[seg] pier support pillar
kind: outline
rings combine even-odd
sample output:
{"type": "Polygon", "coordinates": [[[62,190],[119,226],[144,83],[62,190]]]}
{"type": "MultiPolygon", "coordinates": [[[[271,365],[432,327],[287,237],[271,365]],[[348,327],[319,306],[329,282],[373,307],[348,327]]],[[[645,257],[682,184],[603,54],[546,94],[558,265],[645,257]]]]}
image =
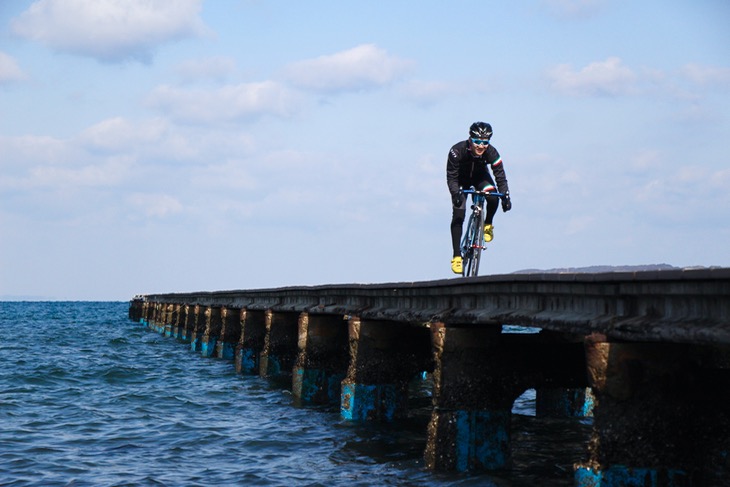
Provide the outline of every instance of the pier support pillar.
{"type": "Polygon", "coordinates": [[[626,343],[606,342],[604,337],[594,336],[586,342],[586,357],[590,378],[596,397],[592,438],[589,444],[589,460],[576,467],[575,482],[578,487],[642,487],[722,485],[707,481],[707,473],[697,472],[697,466],[705,464],[714,453],[706,448],[719,437],[723,438],[714,445],[724,444],[727,453],[728,427],[728,412],[717,391],[721,389],[715,380],[708,380],[710,371],[703,371],[694,360],[690,345],[659,343],[626,343]],[[697,481],[699,475],[705,475],[704,480],[697,481]]]}
{"type": "Polygon", "coordinates": [[[206,309],[199,305],[195,305],[193,311],[193,319],[192,326],[190,329],[190,349],[194,352],[200,352],[202,349],[202,344],[203,338],[207,324],[206,309]]]}
{"type": "Polygon", "coordinates": [[[201,342],[201,353],[203,357],[211,357],[215,356],[216,345],[219,339],[222,325],[221,318],[221,307],[208,306],[205,311],[205,320],[206,322],[201,342]]]}
{"type": "Polygon", "coordinates": [[[260,368],[259,372],[261,377],[273,379],[291,377],[294,364],[297,354],[299,313],[287,312],[274,312],[268,309],[265,314],[266,332],[263,349],[260,355],[260,368]]]}
{"type": "Polygon", "coordinates": [[[172,333],[173,323],[175,319],[175,304],[167,304],[164,307],[163,317],[164,315],[162,334],[166,337],[171,337],[172,333]]]}
{"type": "Polygon", "coordinates": [[[183,313],[183,306],[179,304],[173,304],[173,308],[171,333],[171,337],[178,339],[180,337],[181,327],[184,318],[183,313]]]}
{"type": "Polygon", "coordinates": [[[239,319],[240,321],[240,335],[235,354],[235,368],[237,373],[247,375],[259,375],[260,367],[260,354],[263,349],[266,333],[266,319],[265,312],[261,310],[249,310],[243,307],[240,311],[239,319]]]}
{"type": "Polygon", "coordinates": [[[294,398],[302,404],[337,404],[340,400],[341,384],[346,375],[349,357],[348,348],[348,329],[347,322],[339,315],[322,315],[303,313],[299,316],[298,331],[298,354],[293,373],[292,391],[294,398]]]}
{"type": "Polygon", "coordinates": [[[152,330],[156,332],[161,333],[164,329],[164,309],[165,305],[162,303],[154,303],[151,318],[148,323],[148,327],[152,330]]]}
{"type": "Polygon", "coordinates": [[[149,323],[151,314],[153,309],[153,305],[148,301],[145,300],[142,304],[141,314],[139,318],[139,322],[144,326],[149,327],[149,323]]]}
{"type": "Polygon", "coordinates": [[[510,425],[513,401],[525,390],[524,385],[519,384],[505,354],[500,352],[500,326],[487,328],[447,327],[442,323],[431,323],[431,332],[435,365],[432,418],[429,424],[425,460],[428,469],[443,471],[493,470],[508,469],[511,465],[510,425]]]}
{"type": "Polygon", "coordinates": [[[342,418],[349,420],[390,420],[405,416],[407,411],[408,385],[416,374],[430,368],[430,339],[428,329],[424,327],[411,326],[387,321],[363,320],[357,317],[351,317],[348,322],[349,350],[350,359],[347,375],[342,384],[340,405],[342,418]]]}
{"type": "Polygon", "coordinates": [[[131,321],[139,323],[143,317],[144,303],[143,299],[136,297],[131,300],[128,312],[128,316],[131,321]]]}
{"type": "Polygon", "coordinates": [[[236,308],[229,308],[223,307],[221,310],[221,324],[220,337],[216,344],[215,353],[216,357],[228,360],[233,360],[235,355],[236,346],[240,338],[240,331],[241,327],[240,322],[240,309],[236,308]]]}
{"type": "Polygon", "coordinates": [[[195,307],[192,305],[186,305],[188,304],[182,306],[181,311],[181,321],[179,333],[179,339],[184,342],[188,343],[191,341],[192,333],[193,328],[194,330],[195,318],[195,307]]]}

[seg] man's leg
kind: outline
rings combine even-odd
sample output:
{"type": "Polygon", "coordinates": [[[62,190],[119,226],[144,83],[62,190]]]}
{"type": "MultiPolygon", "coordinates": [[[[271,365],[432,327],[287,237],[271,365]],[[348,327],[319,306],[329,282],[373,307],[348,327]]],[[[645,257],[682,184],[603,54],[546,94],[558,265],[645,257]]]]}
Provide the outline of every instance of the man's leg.
{"type": "Polygon", "coordinates": [[[500,201],[499,197],[495,196],[488,196],[487,199],[487,203],[485,219],[485,225],[493,225],[493,219],[497,211],[500,201]]]}
{"type": "Polygon", "coordinates": [[[463,202],[461,208],[454,207],[452,213],[452,218],[450,226],[452,243],[453,257],[461,256],[460,247],[460,243],[464,220],[465,218],[465,202],[463,202]]]}
{"type": "MultiPolygon", "coordinates": [[[[485,242],[490,242],[493,238],[493,219],[497,211],[499,204],[499,197],[493,196],[486,197],[486,208],[484,234],[484,238],[485,242]]],[[[497,191],[493,181],[490,179],[481,183],[482,191],[492,192],[493,191],[497,191]]]]}
{"type": "Polygon", "coordinates": [[[452,214],[452,219],[450,227],[452,242],[453,257],[451,261],[451,271],[457,274],[462,274],[463,269],[462,264],[462,260],[460,248],[460,243],[463,224],[465,217],[465,202],[466,198],[464,198],[461,207],[453,207],[452,214]]]}

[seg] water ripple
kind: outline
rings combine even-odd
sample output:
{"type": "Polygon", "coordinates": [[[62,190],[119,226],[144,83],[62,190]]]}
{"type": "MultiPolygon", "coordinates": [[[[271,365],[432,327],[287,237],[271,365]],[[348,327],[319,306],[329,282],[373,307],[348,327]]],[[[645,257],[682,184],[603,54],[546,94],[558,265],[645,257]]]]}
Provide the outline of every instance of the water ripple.
{"type": "MultiPolygon", "coordinates": [[[[525,450],[539,453],[516,455],[523,477],[501,478],[485,475],[435,474],[424,470],[422,458],[430,392],[424,391],[422,408],[410,420],[394,425],[354,425],[341,420],[336,408],[294,408],[291,394],[259,378],[236,376],[231,362],[203,358],[178,341],[150,331],[127,320],[127,303],[0,303],[0,439],[0,486],[185,486],[231,485],[290,486],[456,485],[471,486],[529,485],[536,477],[540,485],[573,485],[570,476],[556,474],[556,464],[568,464],[577,453],[566,448],[567,425],[562,424],[562,443],[547,447],[533,443],[544,434],[536,423],[518,419],[514,442],[525,450]]],[[[578,430],[567,442],[581,449],[583,431],[578,430]]]]}

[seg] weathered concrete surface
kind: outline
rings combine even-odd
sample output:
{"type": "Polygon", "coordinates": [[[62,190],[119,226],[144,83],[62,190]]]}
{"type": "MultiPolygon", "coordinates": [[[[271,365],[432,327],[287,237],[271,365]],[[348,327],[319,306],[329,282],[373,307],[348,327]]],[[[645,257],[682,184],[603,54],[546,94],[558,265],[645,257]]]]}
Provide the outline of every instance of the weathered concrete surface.
{"type": "Polygon", "coordinates": [[[374,419],[390,420],[404,416],[407,412],[408,385],[418,372],[431,369],[431,345],[428,330],[422,327],[400,326],[394,322],[377,320],[363,320],[353,316],[348,322],[349,348],[349,365],[346,376],[342,383],[341,414],[344,418],[353,420],[374,419]]]}
{"type": "Polygon", "coordinates": [[[589,460],[580,466],[595,472],[619,468],[641,470],[656,476],[677,475],[694,480],[683,485],[727,485],[720,480],[730,471],[730,411],[724,398],[730,384],[730,369],[717,367],[721,363],[705,360],[706,354],[695,345],[680,344],[607,342],[596,336],[586,341],[587,370],[597,403],[594,415],[593,432],[589,447],[589,460]]]}
{"type": "Polygon", "coordinates": [[[346,374],[349,363],[349,347],[348,323],[341,316],[321,315],[311,315],[307,313],[302,313],[299,320],[298,333],[298,354],[294,369],[292,393],[296,400],[301,404],[337,404],[340,400],[341,383],[346,374]]]}
{"type": "Polygon", "coordinates": [[[258,375],[260,370],[260,354],[264,347],[266,332],[266,313],[262,310],[249,310],[242,308],[240,312],[240,335],[235,354],[235,366],[237,373],[249,375],[258,375]]]}
{"type": "MultiPolygon", "coordinates": [[[[290,373],[297,358],[297,370],[317,372],[321,364],[312,359],[321,352],[315,340],[302,340],[302,328],[295,318],[303,316],[348,320],[348,341],[333,340],[348,351],[349,362],[342,388],[341,412],[355,419],[393,418],[405,411],[405,385],[414,372],[434,367],[433,411],[426,460],[433,469],[503,468],[509,464],[509,410],[513,401],[525,388],[591,388],[595,395],[594,430],[588,459],[578,469],[575,477],[602,485],[630,474],[654,478],[691,479],[691,485],[722,485],[730,470],[730,412],[724,395],[730,386],[730,268],[598,274],[518,274],[414,283],[293,287],[275,289],[146,295],[131,303],[130,316],[161,332],[167,321],[176,320],[189,332],[194,347],[206,324],[204,310],[221,307],[241,310],[241,335],[237,350],[261,358],[261,376],[273,375],[266,361],[278,364],[278,372],[290,373]],[[503,325],[536,326],[543,332],[532,335],[500,334],[503,325]],[[285,327],[274,331],[272,316],[288,316],[285,327]],[[472,436],[476,441],[455,441],[462,436],[472,436]],[[431,359],[422,359],[430,346],[431,359]]],[[[312,397],[323,389],[311,382],[312,397]]],[[[243,353],[236,355],[237,371],[242,362],[243,353]]]]}
{"type": "Polygon", "coordinates": [[[263,349],[260,355],[260,377],[271,378],[275,376],[291,376],[298,351],[298,326],[299,314],[290,312],[274,312],[268,309],[265,313],[266,321],[266,332],[263,349]]]}
{"type": "Polygon", "coordinates": [[[447,324],[513,324],[582,335],[598,332],[610,337],[633,341],[649,341],[683,343],[730,344],[730,268],[653,271],[628,273],[574,274],[512,274],[420,282],[361,285],[333,285],[250,290],[145,295],[144,299],[160,303],[184,302],[190,304],[228,306],[249,309],[351,315],[366,319],[414,323],[442,322],[447,324]]]}

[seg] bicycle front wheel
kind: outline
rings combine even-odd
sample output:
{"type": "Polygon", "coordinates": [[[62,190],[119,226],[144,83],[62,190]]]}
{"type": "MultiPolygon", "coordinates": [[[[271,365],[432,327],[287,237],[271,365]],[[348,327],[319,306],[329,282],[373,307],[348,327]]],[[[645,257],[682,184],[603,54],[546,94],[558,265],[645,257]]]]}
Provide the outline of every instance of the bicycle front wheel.
{"type": "Polygon", "coordinates": [[[470,216],[465,237],[465,244],[463,250],[463,277],[478,276],[479,265],[483,243],[483,234],[484,230],[480,215],[474,213],[470,216]]]}

